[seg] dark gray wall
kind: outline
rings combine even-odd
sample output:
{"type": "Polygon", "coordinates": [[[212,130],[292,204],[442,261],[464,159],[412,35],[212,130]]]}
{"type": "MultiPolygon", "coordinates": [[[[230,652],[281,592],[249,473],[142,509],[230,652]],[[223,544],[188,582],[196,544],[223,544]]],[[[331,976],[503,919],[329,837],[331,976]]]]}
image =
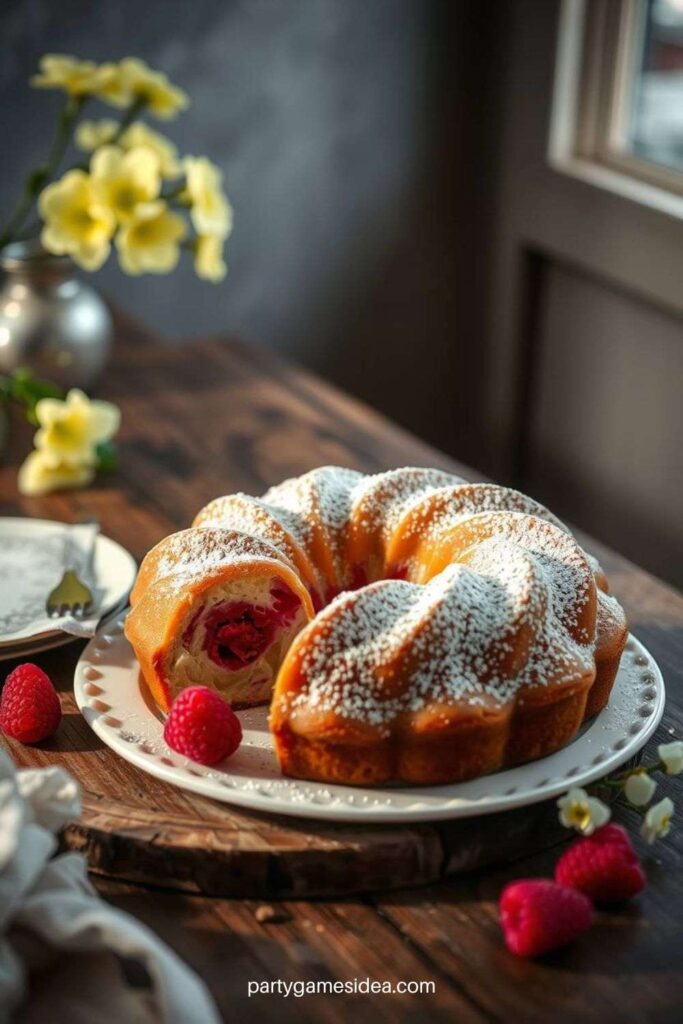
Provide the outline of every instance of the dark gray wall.
{"type": "Polygon", "coordinates": [[[496,72],[494,20],[502,5],[490,2],[435,0],[112,0],[4,0],[1,72],[4,147],[0,175],[0,208],[8,207],[23,173],[44,156],[58,97],[30,90],[26,84],[42,52],[63,52],[101,60],[135,53],[166,72],[192,95],[192,108],[167,128],[184,153],[206,153],[222,166],[235,211],[235,229],[228,248],[229,276],[219,287],[198,281],[187,264],[171,278],[126,278],[112,262],[98,276],[99,285],[118,302],[171,337],[231,331],[294,355],[456,454],[476,460],[479,359],[481,265],[486,234],[487,188],[493,160],[491,102],[496,72]]]}

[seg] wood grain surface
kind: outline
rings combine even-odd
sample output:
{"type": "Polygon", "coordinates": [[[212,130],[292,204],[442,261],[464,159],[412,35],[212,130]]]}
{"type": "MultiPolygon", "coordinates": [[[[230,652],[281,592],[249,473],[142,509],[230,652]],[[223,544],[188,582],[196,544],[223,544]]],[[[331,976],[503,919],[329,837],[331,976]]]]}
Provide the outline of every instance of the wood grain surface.
{"type": "MultiPolygon", "coordinates": [[[[682,831],[678,825],[647,856],[650,888],[630,908],[599,916],[597,927],[578,944],[535,965],[516,961],[502,950],[494,903],[506,879],[549,872],[565,835],[557,828],[553,803],[466,823],[437,826],[352,828],[250,814],[180,791],[149,776],[113,755],[86,727],[70,696],[73,669],[81,643],[35,656],[55,680],[63,701],[65,721],[55,739],[31,748],[7,741],[12,756],[22,765],[62,764],[82,783],[84,815],[66,831],[65,841],[88,856],[102,894],[150,924],[206,978],[227,1019],[343,1020],[352,1012],[361,1019],[409,1020],[418,1013],[443,1020],[675,1020],[682,983],[682,831]],[[247,996],[246,979],[353,979],[367,976],[381,980],[432,980],[435,993],[381,995],[247,996]],[[286,897],[272,914],[253,899],[286,897]],[[348,898],[310,902],[303,896],[342,893],[348,898]],[[446,881],[447,874],[465,870],[469,873],[446,881]]],[[[322,382],[253,348],[233,342],[198,342],[182,347],[160,345],[135,323],[119,317],[115,360],[100,390],[123,408],[120,470],[86,491],[37,499],[23,499],[16,493],[15,470],[30,440],[30,430],[15,424],[9,457],[0,470],[0,512],[71,521],[96,514],[104,531],[141,558],[161,536],[190,522],[197,508],[215,495],[241,489],[255,494],[287,476],[327,462],[373,471],[408,464],[440,466],[474,479],[475,475],[322,382]]],[[[664,673],[669,697],[663,721],[651,745],[683,735],[683,597],[589,539],[582,540],[603,562],[635,632],[655,655],[664,673]]],[[[682,805],[683,785],[678,777],[661,784],[682,805]]],[[[619,819],[637,824],[632,812],[618,811],[619,819]]]]}

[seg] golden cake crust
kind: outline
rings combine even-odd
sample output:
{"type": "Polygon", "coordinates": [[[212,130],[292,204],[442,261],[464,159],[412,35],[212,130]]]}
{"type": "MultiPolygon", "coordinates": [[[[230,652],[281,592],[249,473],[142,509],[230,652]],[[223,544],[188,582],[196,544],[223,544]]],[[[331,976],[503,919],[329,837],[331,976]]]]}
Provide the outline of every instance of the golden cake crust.
{"type": "Polygon", "coordinates": [[[164,652],[176,641],[187,604],[199,606],[214,581],[277,575],[301,602],[307,620],[280,664],[271,707],[270,725],[283,774],[350,785],[398,781],[421,784],[454,782],[544,756],[572,739],[584,719],[597,713],[608,701],[628,632],[624,616],[598,564],[586,555],[566,527],[539,503],[515,490],[491,484],[471,484],[436,469],[406,468],[369,476],[336,467],[324,467],[271,488],[261,499],[239,494],[216,499],[198,513],[193,528],[159,544],[144,560],[131,599],[133,606],[126,628],[159,706],[168,708],[169,690],[160,668],[164,652]]]}

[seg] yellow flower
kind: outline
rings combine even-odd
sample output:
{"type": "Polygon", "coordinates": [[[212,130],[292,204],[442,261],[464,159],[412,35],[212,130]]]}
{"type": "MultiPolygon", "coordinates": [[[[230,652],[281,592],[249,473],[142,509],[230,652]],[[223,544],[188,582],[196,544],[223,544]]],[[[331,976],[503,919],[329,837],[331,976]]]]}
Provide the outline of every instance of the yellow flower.
{"type": "Polygon", "coordinates": [[[118,122],[113,119],[102,119],[98,121],[84,120],[77,125],[75,133],[75,142],[78,147],[86,152],[90,152],[110,142],[116,134],[118,129],[118,122]]]}
{"type": "Polygon", "coordinates": [[[197,275],[203,279],[215,282],[222,280],[226,276],[227,267],[223,257],[223,249],[224,243],[223,239],[216,235],[199,235],[194,243],[194,265],[197,275]]]}
{"type": "Polygon", "coordinates": [[[156,198],[160,192],[161,180],[158,161],[155,155],[147,147],[139,147],[126,152],[116,146],[106,145],[96,151],[91,160],[91,172],[93,185],[102,199],[113,211],[119,221],[125,223],[133,217],[138,204],[148,202],[156,198]]]}
{"type": "Polygon", "coordinates": [[[126,150],[142,147],[146,147],[153,152],[157,159],[162,177],[167,178],[174,178],[179,176],[181,172],[177,149],[173,142],[163,135],[148,127],[144,122],[135,121],[123,133],[119,139],[117,144],[126,150]]]}
{"type": "Polygon", "coordinates": [[[32,77],[31,84],[38,88],[53,89],[57,88],[65,90],[69,95],[76,97],[103,96],[112,82],[116,72],[114,65],[108,64],[98,65],[91,61],[81,61],[71,56],[48,54],[41,58],[39,74],[32,77]]]}
{"type": "Polygon", "coordinates": [[[73,466],[66,464],[52,465],[40,451],[33,451],[28,456],[20,468],[17,479],[19,492],[27,496],[39,496],[52,491],[87,486],[95,476],[95,468],[89,465],[73,466]]]}
{"type": "MultiPolygon", "coordinates": [[[[179,176],[181,172],[177,149],[171,140],[150,128],[143,121],[135,121],[117,138],[115,144],[125,151],[141,147],[145,147],[153,152],[157,159],[162,178],[174,178],[179,176]]],[[[120,123],[113,119],[103,119],[99,121],[83,121],[78,124],[75,134],[75,140],[78,147],[86,152],[90,152],[113,141],[117,134],[120,123]]]]}
{"type": "Polygon", "coordinates": [[[147,272],[156,273],[165,273],[174,269],[178,261],[180,253],[179,245],[186,233],[186,225],[182,217],[170,211],[163,199],[137,206],[132,220],[122,227],[117,236],[116,241],[121,267],[127,273],[136,275],[147,272]]]}
{"type": "Polygon", "coordinates": [[[610,818],[610,810],[602,801],[588,796],[582,788],[574,787],[556,803],[560,811],[559,818],[561,824],[568,828],[573,828],[585,835],[590,835],[599,827],[605,824],[610,818]]]}
{"type": "Polygon", "coordinates": [[[97,270],[106,259],[110,250],[110,240],[115,227],[115,219],[113,213],[101,200],[93,187],[90,177],[83,171],[73,170],[66,173],[60,181],[51,184],[40,195],[38,205],[39,211],[45,223],[41,236],[42,243],[48,251],[58,254],[68,254],[86,270],[97,270]]]}
{"type": "Polygon", "coordinates": [[[190,214],[194,227],[199,235],[216,235],[224,239],[229,235],[232,228],[232,209],[222,189],[222,173],[207,157],[187,157],[183,163],[186,174],[186,190],[191,206],[190,214]]]}
{"type": "Polygon", "coordinates": [[[106,98],[109,102],[117,106],[127,106],[137,101],[141,102],[155,115],[161,119],[170,119],[189,105],[189,98],[184,91],[170,82],[164,73],[153,71],[144,61],[137,58],[129,57],[121,61],[117,67],[115,77],[107,89],[106,98]]]}
{"type": "Polygon", "coordinates": [[[38,401],[35,408],[35,413],[40,429],[36,432],[34,443],[43,460],[45,466],[55,469],[59,467],[81,468],[95,466],[97,462],[97,445],[107,441],[117,432],[120,422],[120,412],[116,406],[108,402],[91,400],[79,389],[71,389],[64,400],[45,398],[38,401]]]}

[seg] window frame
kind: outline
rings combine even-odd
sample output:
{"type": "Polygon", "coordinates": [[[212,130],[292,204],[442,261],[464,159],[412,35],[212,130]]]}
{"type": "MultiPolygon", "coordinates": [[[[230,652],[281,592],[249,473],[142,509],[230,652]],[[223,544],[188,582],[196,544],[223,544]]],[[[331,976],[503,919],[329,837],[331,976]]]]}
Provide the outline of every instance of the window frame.
{"type": "Polygon", "coordinates": [[[645,20],[646,4],[637,0],[562,0],[560,15],[548,155],[551,166],[555,169],[676,217],[683,218],[683,173],[647,160],[624,150],[631,113],[633,78],[639,64],[645,20]]]}

